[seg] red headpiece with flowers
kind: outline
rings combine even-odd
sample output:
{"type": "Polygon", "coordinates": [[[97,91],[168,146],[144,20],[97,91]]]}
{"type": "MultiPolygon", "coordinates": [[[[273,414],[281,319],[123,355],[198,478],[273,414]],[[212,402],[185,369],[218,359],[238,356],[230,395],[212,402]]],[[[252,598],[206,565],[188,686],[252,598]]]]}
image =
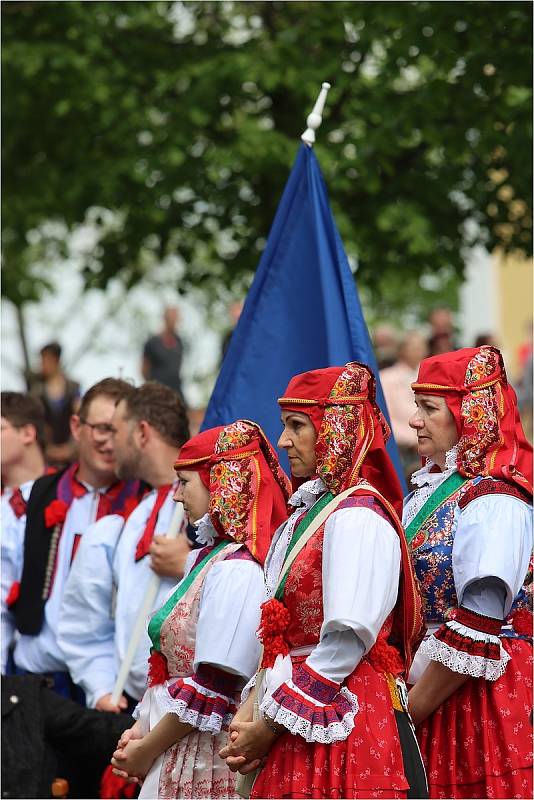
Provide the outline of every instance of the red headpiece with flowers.
{"type": "Polygon", "coordinates": [[[501,353],[496,347],[483,346],[479,348],[467,348],[428,358],[421,361],[417,382],[411,385],[415,393],[443,396],[455,420],[459,440],[458,444],[457,469],[464,476],[470,478],[478,475],[489,476],[515,483],[532,495],[532,447],[526,439],[520,420],[515,392],[508,382],[501,353]]]}
{"type": "Polygon", "coordinates": [[[278,401],[284,411],[294,411],[308,415],[318,435],[315,449],[317,464],[317,474],[334,495],[357,483],[359,478],[364,478],[393,506],[398,515],[402,515],[402,488],[385,446],[390,434],[390,429],[375,400],[375,379],[369,368],[357,362],[351,362],[342,367],[333,367],[306,372],[292,378],[283,396],[278,401]]]}
{"type": "Polygon", "coordinates": [[[239,420],[230,425],[205,431],[192,439],[182,448],[175,466],[176,470],[194,470],[198,472],[203,482],[210,490],[210,518],[219,535],[230,538],[245,545],[256,560],[263,564],[274,532],[287,518],[287,503],[290,491],[290,482],[280,466],[275,451],[258,425],[246,420],[239,420]]]}

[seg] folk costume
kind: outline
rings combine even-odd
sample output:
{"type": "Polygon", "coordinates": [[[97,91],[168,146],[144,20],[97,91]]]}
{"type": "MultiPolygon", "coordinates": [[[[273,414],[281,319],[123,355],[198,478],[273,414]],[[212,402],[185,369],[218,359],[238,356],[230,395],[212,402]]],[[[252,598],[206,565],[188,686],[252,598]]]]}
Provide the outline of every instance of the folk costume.
{"type": "MultiPolygon", "coordinates": [[[[124,659],[146,589],[154,574],[151,568],[149,550],[154,535],[163,535],[167,533],[176,505],[173,501],[174,485],[166,484],[156,489],[148,490],[138,505],[125,518],[119,515],[107,516],[89,528],[81,543],[67,583],[59,624],[59,642],[74,680],[81,685],[86,693],[88,705],[93,708],[101,697],[112,692],[121,664],[124,659]]],[[[146,633],[141,638],[126,682],[124,691],[131,712],[143,696],[147,678],[147,660],[150,648],[150,641],[146,633]]],[[[175,587],[177,578],[162,577],[152,610],[159,608],[171,589],[175,587]]]]}
{"type": "Polygon", "coordinates": [[[402,500],[401,487],[384,445],[390,430],[375,402],[375,382],[368,368],[355,362],[346,365],[304,373],[293,378],[279,402],[283,411],[296,411],[308,415],[318,434],[316,445],[317,477],[302,484],[290,500],[297,509],[274,538],[265,568],[269,600],[263,605],[260,634],[264,647],[263,665],[267,671],[258,675],[259,714],[288,730],[275,741],[254,784],[251,797],[266,798],[312,797],[317,798],[406,797],[411,783],[407,776],[398,725],[406,736],[404,756],[413,759],[419,782],[413,797],[426,797],[424,773],[406,717],[404,677],[410,664],[412,644],[422,625],[409,556],[399,518],[402,500]],[[326,518],[306,541],[307,532],[322,512],[326,518]],[[336,508],[328,513],[327,505],[342,497],[336,508]],[[289,561],[298,548],[302,548],[287,571],[289,561]]]}
{"type": "Polygon", "coordinates": [[[432,659],[447,666],[451,671],[472,676],[416,729],[428,775],[431,798],[532,797],[532,564],[528,565],[532,550],[532,448],[524,437],[513,389],[508,383],[501,356],[497,348],[485,347],[455,351],[422,361],[414,392],[443,396],[455,420],[459,441],[447,454],[446,467],[442,472],[429,458],[412,480],[418,488],[406,501],[404,520],[423,596],[428,633],[414,660],[410,680],[414,684],[432,659]]]}
{"type": "Polygon", "coordinates": [[[21,553],[22,575],[18,592],[14,586],[11,594],[17,597],[12,603],[16,627],[20,635],[15,646],[14,657],[16,667],[21,673],[46,674],[52,678],[56,690],[70,695],[73,691],[65,660],[57,641],[57,626],[66,580],[78,546],[85,531],[90,524],[104,515],[120,511],[131,497],[135,497],[139,488],[138,481],[123,482],[117,481],[109,487],[98,489],[81,482],[77,477],[78,465],[74,464],[65,470],[41,477],[34,482],[27,504],[25,534],[19,545],[21,553]]]}
{"type": "Polygon", "coordinates": [[[256,637],[264,591],[262,566],[274,531],[287,516],[289,482],[279,466],[276,455],[259,427],[245,420],[200,433],[183,446],[175,466],[178,471],[195,470],[210,493],[210,511],[198,524],[198,540],[206,546],[191,553],[184,578],[162,607],[151,619],[148,630],[153,646],[150,660],[149,687],[136,713],[147,732],[168,712],[196,728],[157,759],[146,778],[139,796],[149,798],[224,798],[234,796],[235,776],[217,754],[227,739],[223,732],[235,713],[240,690],[256,669],[259,656],[259,644],[256,637]]]}
{"type": "Polygon", "coordinates": [[[0,516],[2,521],[1,552],[0,598],[1,610],[1,673],[5,676],[8,666],[11,649],[14,645],[15,637],[15,621],[12,608],[18,596],[22,571],[23,547],[27,504],[34,481],[30,480],[18,487],[5,490],[1,497],[1,512],[0,516]]]}

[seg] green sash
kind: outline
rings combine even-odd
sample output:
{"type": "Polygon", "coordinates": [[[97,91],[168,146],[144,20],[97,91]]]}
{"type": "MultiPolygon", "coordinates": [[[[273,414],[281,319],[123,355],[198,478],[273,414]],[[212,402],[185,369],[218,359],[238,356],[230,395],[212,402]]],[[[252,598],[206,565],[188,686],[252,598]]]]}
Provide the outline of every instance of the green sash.
{"type": "Polygon", "coordinates": [[[156,613],[149,622],[148,629],[148,633],[154,649],[160,651],[160,632],[162,624],[177,603],[182,599],[200,572],[212,558],[231,542],[226,540],[223,540],[199,562],[179,584],[176,589],[161,608],[156,613]]]}
{"type": "Polygon", "coordinates": [[[447,500],[464,484],[469,480],[455,471],[438,487],[422,506],[412,521],[405,530],[406,539],[409,545],[426,520],[432,515],[441,504],[447,500]]]}
{"type": "MultiPolygon", "coordinates": [[[[282,573],[286,562],[292,551],[310,525],[326,505],[334,498],[332,492],[327,492],[324,496],[319,499],[306,514],[305,516],[294,531],[286,552],[281,572],[282,573]]],[[[281,601],[283,598],[285,587],[289,572],[284,577],[277,589],[275,594],[275,598],[281,601]]]]}

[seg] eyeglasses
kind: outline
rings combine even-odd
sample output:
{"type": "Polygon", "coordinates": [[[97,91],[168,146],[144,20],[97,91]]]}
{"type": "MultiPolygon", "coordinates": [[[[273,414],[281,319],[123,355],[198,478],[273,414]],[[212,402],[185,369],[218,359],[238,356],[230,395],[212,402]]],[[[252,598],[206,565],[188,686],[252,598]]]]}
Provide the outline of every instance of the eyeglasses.
{"type": "Polygon", "coordinates": [[[80,417],[80,423],[90,428],[94,438],[98,438],[102,440],[107,439],[117,431],[113,425],[106,423],[91,423],[84,419],[80,417]]]}

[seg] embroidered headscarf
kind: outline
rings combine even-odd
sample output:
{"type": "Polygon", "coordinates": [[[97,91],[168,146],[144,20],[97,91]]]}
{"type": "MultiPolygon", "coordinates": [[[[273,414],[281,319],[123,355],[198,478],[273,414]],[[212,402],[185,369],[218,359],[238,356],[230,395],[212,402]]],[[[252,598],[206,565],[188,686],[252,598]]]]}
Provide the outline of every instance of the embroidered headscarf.
{"type": "Polygon", "coordinates": [[[189,470],[197,471],[203,483],[210,491],[209,515],[218,534],[244,544],[256,560],[263,564],[274,532],[287,518],[287,503],[290,491],[290,482],[280,466],[276,453],[258,424],[245,420],[239,420],[234,423],[205,431],[194,437],[182,447],[175,465],[176,471],[189,470]]]}
{"type": "Polygon", "coordinates": [[[360,478],[366,479],[393,507],[400,517],[402,510],[402,489],[394,467],[384,445],[390,434],[390,429],[375,400],[375,379],[369,368],[357,362],[351,362],[341,367],[333,367],[306,372],[292,378],[283,396],[278,401],[283,411],[294,411],[308,415],[318,435],[315,447],[317,474],[334,495],[356,484],[360,478]]]}
{"type": "MultiPolygon", "coordinates": [[[[295,376],[278,402],[283,410],[301,412],[309,417],[318,435],[315,447],[317,474],[334,496],[353,485],[358,493],[358,485],[363,478],[382,496],[384,505],[398,534],[401,552],[401,574],[397,603],[393,613],[391,639],[399,646],[408,669],[416,645],[420,640],[423,623],[420,598],[417,588],[411,560],[400,518],[402,513],[402,488],[385,446],[391,431],[376,402],[374,377],[368,366],[355,362],[350,362],[344,366],[315,370],[295,376]]],[[[361,492],[367,491],[363,485],[361,492]]]]}
{"type": "Polygon", "coordinates": [[[469,478],[479,475],[489,476],[515,483],[532,495],[532,447],[526,439],[520,419],[515,392],[508,382],[501,353],[496,347],[483,346],[478,348],[467,348],[424,359],[420,365],[417,382],[411,385],[415,393],[430,394],[443,396],[454,418],[459,439],[458,443],[457,466],[459,473],[469,478]]]}

